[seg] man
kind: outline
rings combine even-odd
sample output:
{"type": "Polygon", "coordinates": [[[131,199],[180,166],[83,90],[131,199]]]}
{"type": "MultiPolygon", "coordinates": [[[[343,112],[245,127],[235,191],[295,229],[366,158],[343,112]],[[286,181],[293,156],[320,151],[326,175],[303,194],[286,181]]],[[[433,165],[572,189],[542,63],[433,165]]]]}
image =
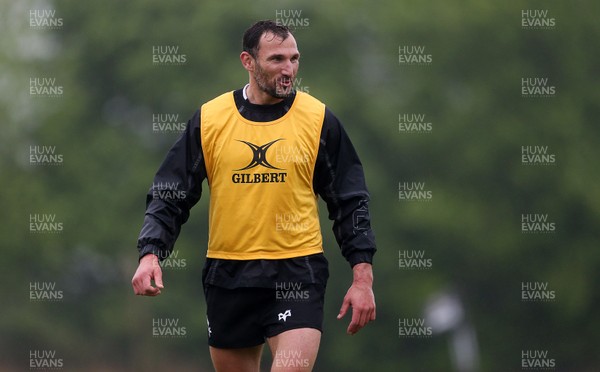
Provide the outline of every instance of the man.
{"type": "Polygon", "coordinates": [[[263,343],[267,341],[273,355],[272,370],[310,370],[314,365],[321,337],[324,294],[329,273],[323,252],[317,207],[317,194],[325,200],[337,242],[353,270],[354,280],[343,301],[338,320],[352,307],[352,318],[346,332],[353,335],[375,317],[371,262],[376,249],[368,211],[368,194],[360,161],[345,131],[335,116],[318,100],[293,88],[300,58],[295,39],[290,30],[271,21],[259,21],[244,33],[241,63],[249,74],[249,83],[242,89],[224,94],[204,104],[188,123],[186,130],[171,149],[157,173],[148,196],[144,223],[138,242],[140,261],[132,283],[136,295],[157,296],[164,288],[158,260],[168,257],[191,208],[201,197],[201,184],[206,177],[210,188],[209,237],[206,263],[202,274],[207,306],[208,337],[213,365],[217,371],[258,371],[263,343]],[[156,196],[156,185],[178,185],[171,195],[186,195],[181,197],[156,196]]]}

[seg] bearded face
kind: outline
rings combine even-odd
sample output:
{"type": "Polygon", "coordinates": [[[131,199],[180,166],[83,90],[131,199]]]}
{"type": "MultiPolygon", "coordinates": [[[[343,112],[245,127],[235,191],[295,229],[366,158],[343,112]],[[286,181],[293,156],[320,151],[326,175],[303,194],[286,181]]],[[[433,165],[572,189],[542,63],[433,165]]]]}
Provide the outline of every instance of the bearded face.
{"type": "Polygon", "coordinates": [[[274,73],[270,73],[264,69],[259,61],[257,61],[253,76],[259,88],[264,92],[275,98],[285,98],[289,96],[293,93],[293,86],[294,76],[290,76],[274,73]]]}
{"type": "Polygon", "coordinates": [[[255,82],[258,89],[274,99],[282,99],[287,97],[294,93],[293,85],[299,66],[299,62],[300,54],[297,48],[296,42],[293,36],[289,34],[286,39],[268,33],[263,35],[259,43],[259,47],[255,56],[248,56],[254,60],[254,67],[251,71],[252,77],[255,82]]]}

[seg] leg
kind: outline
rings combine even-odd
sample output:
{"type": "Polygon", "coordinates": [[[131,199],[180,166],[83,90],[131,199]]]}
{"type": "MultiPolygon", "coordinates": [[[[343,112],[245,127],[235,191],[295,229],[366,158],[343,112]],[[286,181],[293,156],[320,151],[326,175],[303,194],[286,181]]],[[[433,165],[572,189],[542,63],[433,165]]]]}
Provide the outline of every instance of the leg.
{"type": "Polygon", "coordinates": [[[232,348],[228,349],[222,348],[210,347],[210,355],[216,372],[258,372],[263,345],[258,345],[258,346],[246,348],[232,348]]]}
{"type": "Polygon", "coordinates": [[[287,372],[296,371],[301,371],[303,372],[312,371],[317,355],[320,342],[321,334],[319,330],[312,328],[299,328],[286,331],[267,339],[273,356],[272,372],[277,371],[287,372]]]}

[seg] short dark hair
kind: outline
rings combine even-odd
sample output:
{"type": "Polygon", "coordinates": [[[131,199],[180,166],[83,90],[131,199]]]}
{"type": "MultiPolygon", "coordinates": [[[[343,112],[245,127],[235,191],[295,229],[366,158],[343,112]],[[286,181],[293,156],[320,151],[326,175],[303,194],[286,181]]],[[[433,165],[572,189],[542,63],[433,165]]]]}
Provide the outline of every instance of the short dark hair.
{"type": "Polygon", "coordinates": [[[258,53],[260,38],[266,33],[271,33],[284,40],[293,33],[291,31],[288,27],[279,24],[271,20],[262,20],[255,23],[245,31],[243,38],[243,43],[242,48],[256,59],[258,53]]]}

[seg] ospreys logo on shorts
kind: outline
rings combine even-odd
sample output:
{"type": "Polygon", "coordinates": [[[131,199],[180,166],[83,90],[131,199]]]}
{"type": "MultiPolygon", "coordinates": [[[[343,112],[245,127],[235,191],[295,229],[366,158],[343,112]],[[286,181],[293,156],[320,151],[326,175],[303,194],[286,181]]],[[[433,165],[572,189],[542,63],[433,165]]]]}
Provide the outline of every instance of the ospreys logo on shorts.
{"type": "Polygon", "coordinates": [[[285,313],[279,313],[278,316],[278,320],[283,320],[285,322],[287,321],[287,317],[291,316],[291,309],[289,309],[284,312],[285,313]]]}
{"type": "MultiPolygon", "coordinates": [[[[247,141],[241,140],[236,140],[245,144],[252,150],[252,158],[248,165],[242,168],[233,171],[242,171],[251,169],[260,166],[270,169],[277,170],[283,170],[272,165],[268,162],[266,154],[268,149],[274,144],[279,141],[284,140],[282,137],[262,145],[257,145],[247,141]]],[[[233,183],[253,184],[256,183],[284,183],[287,175],[285,172],[268,172],[266,173],[233,173],[232,178],[233,183]]]]}

